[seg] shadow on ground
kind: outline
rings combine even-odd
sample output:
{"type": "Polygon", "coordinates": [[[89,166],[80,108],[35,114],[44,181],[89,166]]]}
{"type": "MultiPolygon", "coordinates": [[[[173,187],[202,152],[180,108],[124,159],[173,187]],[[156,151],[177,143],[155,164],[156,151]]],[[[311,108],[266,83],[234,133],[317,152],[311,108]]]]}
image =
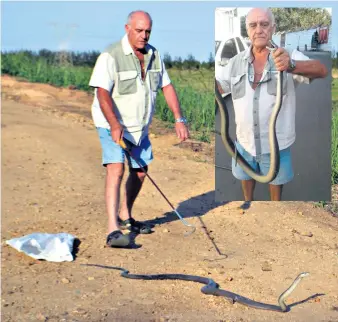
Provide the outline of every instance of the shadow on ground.
{"type": "MultiPolygon", "coordinates": [[[[214,190],[190,198],[185,201],[181,202],[176,209],[179,214],[185,219],[195,217],[201,217],[210,211],[224,205],[228,204],[231,201],[217,202],[215,200],[215,192],[214,190]]],[[[170,222],[175,221],[179,219],[175,212],[173,211],[164,213],[163,217],[158,217],[144,222],[148,224],[159,225],[170,222]]],[[[246,210],[250,208],[250,202],[244,202],[239,208],[246,210]]]]}
{"type": "MultiPolygon", "coordinates": [[[[214,209],[229,203],[229,201],[219,202],[215,202],[215,191],[210,191],[200,195],[192,197],[187,200],[180,203],[176,210],[182,217],[184,219],[195,217],[197,217],[207,237],[220,257],[218,259],[223,259],[229,256],[221,252],[212,236],[210,236],[209,230],[206,225],[202,218],[203,215],[214,209]]],[[[146,221],[144,222],[154,226],[175,221],[180,220],[174,210],[170,212],[164,213],[163,217],[158,217],[154,219],[146,221]]],[[[250,202],[245,202],[238,208],[245,210],[250,208],[250,202]]],[[[186,228],[191,229],[190,226],[186,228]]]]}

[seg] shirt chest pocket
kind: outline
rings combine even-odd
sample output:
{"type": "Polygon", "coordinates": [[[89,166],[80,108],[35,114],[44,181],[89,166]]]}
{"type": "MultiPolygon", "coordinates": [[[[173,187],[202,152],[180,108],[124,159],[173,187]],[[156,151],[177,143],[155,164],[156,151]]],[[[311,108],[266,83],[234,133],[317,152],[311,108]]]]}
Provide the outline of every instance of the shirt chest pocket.
{"type": "Polygon", "coordinates": [[[119,79],[118,88],[118,92],[123,95],[134,94],[137,92],[137,71],[122,71],[118,73],[118,81],[119,79]]]}
{"type": "Polygon", "coordinates": [[[231,88],[232,96],[233,100],[239,99],[244,97],[246,92],[246,73],[231,77],[231,88]]]}
{"type": "Polygon", "coordinates": [[[150,86],[151,90],[155,92],[158,91],[159,87],[160,87],[161,77],[160,71],[153,70],[149,70],[149,76],[150,86]]]}
{"type": "MultiPolygon", "coordinates": [[[[267,82],[267,91],[269,95],[277,96],[278,80],[279,75],[276,71],[276,73],[272,73],[272,75],[271,80],[267,82]]],[[[288,75],[287,73],[283,73],[283,83],[282,88],[283,94],[284,96],[287,92],[287,79],[288,75]]]]}

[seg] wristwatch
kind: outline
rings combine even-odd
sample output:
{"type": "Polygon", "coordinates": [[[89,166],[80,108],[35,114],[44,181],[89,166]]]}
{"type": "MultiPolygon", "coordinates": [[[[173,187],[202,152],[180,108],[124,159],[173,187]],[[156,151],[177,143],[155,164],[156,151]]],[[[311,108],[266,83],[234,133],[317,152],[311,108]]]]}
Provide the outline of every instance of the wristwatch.
{"type": "Polygon", "coordinates": [[[175,119],[175,122],[178,123],[182,123],[186,124],[187,122],[186,118],[184,117],[179,118],[175,119]]]}
{"type": "Polygon", "coordinates": [[[290,59],[289,68],[287,69],[291,72],[296,68],[296,64],[294,60],[292,59],[290,59]]]}

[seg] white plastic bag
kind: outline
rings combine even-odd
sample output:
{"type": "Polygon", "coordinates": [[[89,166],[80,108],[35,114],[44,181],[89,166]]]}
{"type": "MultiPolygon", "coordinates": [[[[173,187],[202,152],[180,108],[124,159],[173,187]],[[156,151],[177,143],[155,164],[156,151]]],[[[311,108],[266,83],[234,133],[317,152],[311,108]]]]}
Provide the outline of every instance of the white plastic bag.
{"type": "Polygon", "coordinates": [[[70,234],[66,233],[51,234],[45,233],[33,233],[22,237],[16,238],[6,241],[6,243],[21,252],[23,252],[29,256],[35,259],[43,259],[47,261],[54,262],[73,261],[73,257],[72,253],[74,241],[75,237],[70,234]]]}

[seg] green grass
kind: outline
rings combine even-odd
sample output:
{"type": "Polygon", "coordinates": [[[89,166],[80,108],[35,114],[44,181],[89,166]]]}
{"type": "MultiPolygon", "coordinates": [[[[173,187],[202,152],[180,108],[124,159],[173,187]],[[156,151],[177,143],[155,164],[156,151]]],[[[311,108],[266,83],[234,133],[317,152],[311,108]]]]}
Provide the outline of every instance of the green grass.
{"type": "Polygon", "coordinates": [[[331,157],[332,179],[332,183],[334,184],[338,184],[338,80],[337,78],[333,80],[332,87],[332,140],[331,157]]]}
{"type": "MultiPolygon", "coordinates": [[[[177,92],[183,113],[188,120],[189,124],[191,130],[200,132],[200,139],[206,141],[210,140],[209,136],[214,126],[215,119],[213,85],[213,71],[206,70],[194,71],[189,71],[169,70],[169,75],[177,92]]],[[[156,115],[162,120],[164,121],[175,122],[172,114],[168,108],[162,93],[159,93],[156,104],[156,115]]]]}
{"type": "MultiPolygon", "coordinates": [[[[214,94],[214,71],[205,69],[195,70],[187,70],[169,69],[168,72],[171,80],[177,92],[181,106],[182,112],[188,121],[190,130],[195,132],[194,138],[204,142],[210,142],[213,133],[215,121],[214,94]]],[[[163,121],[174,122],[174,117],[168,108],[162,93],[160,92],[157,98],[156,107],[156,116],[163,121]]]]}
{"type": "Polygon", "coordinates": [[[332,86],[332,98],[333,102],[338,102],[338,78],[334,78],[336,79],[333,79],[332,86]]]}
{"type": "Polygon", "coordinates": [[[168,71],[171,78],[175,80],[176,82],[175,86],[178,88],[191,87],[195,90],[207,93],[213,93],[214,89],[214,70],[208,70],[204,69],[196,70],[187,70],[169,69],[168,71]]]}
{"type": "Polygon", "coordinates": [[[31,82],[45,83],[57,86],[64,87],[71,85],[75,85],[79,89],[87,91],[91,89],[88,84],[92,69],[88,67],[62,66],[53,63],[49,63],[46,59],[40,57],[32,56],[24,52],[20,52],[16,53],[10,53],[1,56],[1,72],[7,74],[18,77],[21,77],[31,82]]]}

